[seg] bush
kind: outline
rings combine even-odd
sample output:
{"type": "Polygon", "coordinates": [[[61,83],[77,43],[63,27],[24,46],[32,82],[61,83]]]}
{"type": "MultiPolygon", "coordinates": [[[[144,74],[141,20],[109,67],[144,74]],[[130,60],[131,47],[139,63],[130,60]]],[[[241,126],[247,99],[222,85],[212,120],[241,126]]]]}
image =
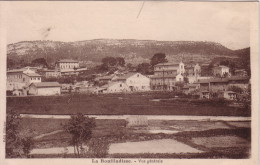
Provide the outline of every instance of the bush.
{"type": "Polygon", "coordinates": [[[104,158],[108,155],[109,143],[108,141],[101,139],[97,139],[93,138],[95,139],[91,139],[88,144],[89,149],[88,153],[89,152],[90,157],[100,158],[104,158]]]}

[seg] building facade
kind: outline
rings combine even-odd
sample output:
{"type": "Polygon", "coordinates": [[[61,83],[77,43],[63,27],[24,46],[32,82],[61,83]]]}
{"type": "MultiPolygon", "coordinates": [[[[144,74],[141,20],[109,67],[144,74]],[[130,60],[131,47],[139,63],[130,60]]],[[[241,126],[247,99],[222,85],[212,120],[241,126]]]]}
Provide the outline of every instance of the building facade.
{"type": "Polygon", "coordinates": [[[41,76],[34,71],[30,69],[26,68],[27,69],[23,68],[22,69],[12,70],[7,71],[7,82],[6,80],[7,86],[7,90],[9,90],[11,91],[15,89],[22,89],[29,86],[31,83],[36,82],[41,82],[41,76]]]}
{"type": "Polygon", "coordinates": [[[176,82],[182,82],[184,81],[184,77],[183,76],[185,72],[184,64],[181,62],[179,63],[161,63],[154,66],[154,75],[150,77],[151,79],[151,89],[154,90],[175,90],[176,88],[176,82]]]}
{"type": "Polygon", "coordinates": [[[75,60],[65,59],[61,60],[60,60],[55,63],[55,68],[61,70],[70,70],[74,69],[79,68],[79,62],[75,60]]]}
{"type": "Polygon", "coordinates": [[[103,93],[116,93],[129,92],[131,91],[129,87],[124,83],[120,82],[114,82],[110,83],[101,87],[101,88],[105,88],[105,90],[103,90],[103,93]]]}
{"type": "Polygon", "coordinates": [[[56,70],[49,70],[45,71],[45,77],[48,78],[54,78],[52,77],[57,78],[61,76],[61,72],[60,72],[56,70]]]}
{"type": "Polygon", "coordinates": [[[154,75],[159,76],[175,76],[179,74],[184,74],[185,72],[184,63],[180,62],[181,63],[160,63],[154,66],[154,75]]]}
{"type": "Polygon", "coordinates": [[[229,67],[221,65],[219,66],[213,67],[213,71],[212,69],[213,73],[213,75],[219,77],[225,77],[230,76],[230,71],[229,67]]]}
{"type": "Polygon", "coordinates": [[[132,72],[117,78],[115,81],[125,83],[130,89],[130,91],[149,91],[150,89],[150,78],[147,77],[139,73],[133,72],[132,72]]]}
{"type": "Polygon", "coordinates": [[[40,83],[32,83],[29,87],[29,91],[27,92],[31,95],[60,95],[61,93],[61,87],[59,83],[55,82],[42,82],[40,83]]]}

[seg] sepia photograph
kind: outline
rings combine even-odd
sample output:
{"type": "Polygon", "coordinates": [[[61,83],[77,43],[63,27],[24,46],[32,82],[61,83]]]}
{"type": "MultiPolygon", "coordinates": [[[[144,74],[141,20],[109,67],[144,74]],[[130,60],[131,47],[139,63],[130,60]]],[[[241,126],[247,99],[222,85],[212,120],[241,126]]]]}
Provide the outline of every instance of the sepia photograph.
{"type": "Polygon", "coordinates": [[[258,116],[258,107],[253,105],[253,99],[258,99],[257,88],[258,83],[254,78],[258,72],[253,65],[258,66],[258,45],[252,42],[252,36],[256,36],[257,19],[252,22],[252,17],[257,17],[258,2],[190,2],[168,1],[121,1],[35,2],[6,2],[1,4],[3,22],[0,26],[5,32],[1,43],[6,51],[1,53],[6,62],[3,83],[5,105],[0,114],[5,114],[5,119],[1,122],[4,126],[4,159],[40,159],[44,158],[57,159],[85,159],[94,164],[139,164],[163,164],[165,159],[220,159],[247,160],[253,158],[252,147],[259,143],[252,143],[253,133],[258,128],[252,114],[258,116]]]}

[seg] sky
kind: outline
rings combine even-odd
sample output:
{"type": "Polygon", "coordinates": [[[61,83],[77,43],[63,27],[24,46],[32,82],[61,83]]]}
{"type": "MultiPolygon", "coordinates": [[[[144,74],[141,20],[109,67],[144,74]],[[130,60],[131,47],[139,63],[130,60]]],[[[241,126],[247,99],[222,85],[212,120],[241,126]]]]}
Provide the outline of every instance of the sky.
{"type": "Polygon", "coordinates": [[[15,43],[21,41],[44,40],[65,41],[65,42],[87,40],[104,38],[113,39],[132,39],[149,40],[172,41],[210,41],[217,42],[231,49],[240,49],[250,46],[250,14],[251,6],[246,2],[187,2],[183,2],[133,1],[135,2],[123,1],[119,2],[115,1],[105,2],[106,1],[86,2],[81,1],[77,2],[56,1],[56,2],[46,1],[48,2],[6,2],[4,16],[6,19],[7,43],[15,43]]]}

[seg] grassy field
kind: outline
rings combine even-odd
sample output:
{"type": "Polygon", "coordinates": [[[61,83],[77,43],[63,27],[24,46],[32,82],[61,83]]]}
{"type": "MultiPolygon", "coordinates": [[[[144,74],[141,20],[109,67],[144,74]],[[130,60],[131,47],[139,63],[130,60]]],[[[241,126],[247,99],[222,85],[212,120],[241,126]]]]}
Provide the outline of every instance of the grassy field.
{"type": "MultiPolygon", "coordinates": [[[[251,122],[236,122],[214,121],[172,121],[150,120],[148,123],[148,127],[126,127],[124,120],[96,120],[96,127],[93,131],[92,141],[96,143],[108,145],[113,143],[136,142],[160,139],[173,139],[197,149],[204,151],[203,153],[163,154],[154,154],[150,153],[136,154],[103,154],[102,157],[125,158],[135,158],[139,157],[146,158],[247,158],[250,154],[251,130],[250,128],[251,122]],[[157,134],[149,133],[149,129],[177,130],[181,132],[173,134],[155,133],[157,134]]],[[[22,118],[21,125],[22,134],[34,137],[58,130],[62,130],[64,125],[69,119],[44,119],[22,118]]],[[[35,144],[34,148],[36,148],[69,147],[70,135],[64,132],[60,132],[55,134],[47,135],[35,140],[35,144]]],[[[53,155],[34,155],[34,157],[64,157],[64,155],[58,154],[53,155]]],[[[74,157],[74,155],[67,154],[66,157],[74,157]]],[[[89,157],[98,157],[92,155],[89,157]]]]}
{"type": "Polygon", "coordinates": [[[205,101],[186,98],[174,98],[173,94],[165,93],[154,93],[152,94],[121,94],[99,95],[89,95],[79,94],[75,95],[53,96],[18,97],[7,97],[7,111],[11,109],[15,110],[19,113],[28,114],[73,114],[80,113],[92,115],[185,115],[208,116],[251,116],[251,111],[244,109],[246,108],[231,107],[224,103],[219,101],[205,101]]]}

